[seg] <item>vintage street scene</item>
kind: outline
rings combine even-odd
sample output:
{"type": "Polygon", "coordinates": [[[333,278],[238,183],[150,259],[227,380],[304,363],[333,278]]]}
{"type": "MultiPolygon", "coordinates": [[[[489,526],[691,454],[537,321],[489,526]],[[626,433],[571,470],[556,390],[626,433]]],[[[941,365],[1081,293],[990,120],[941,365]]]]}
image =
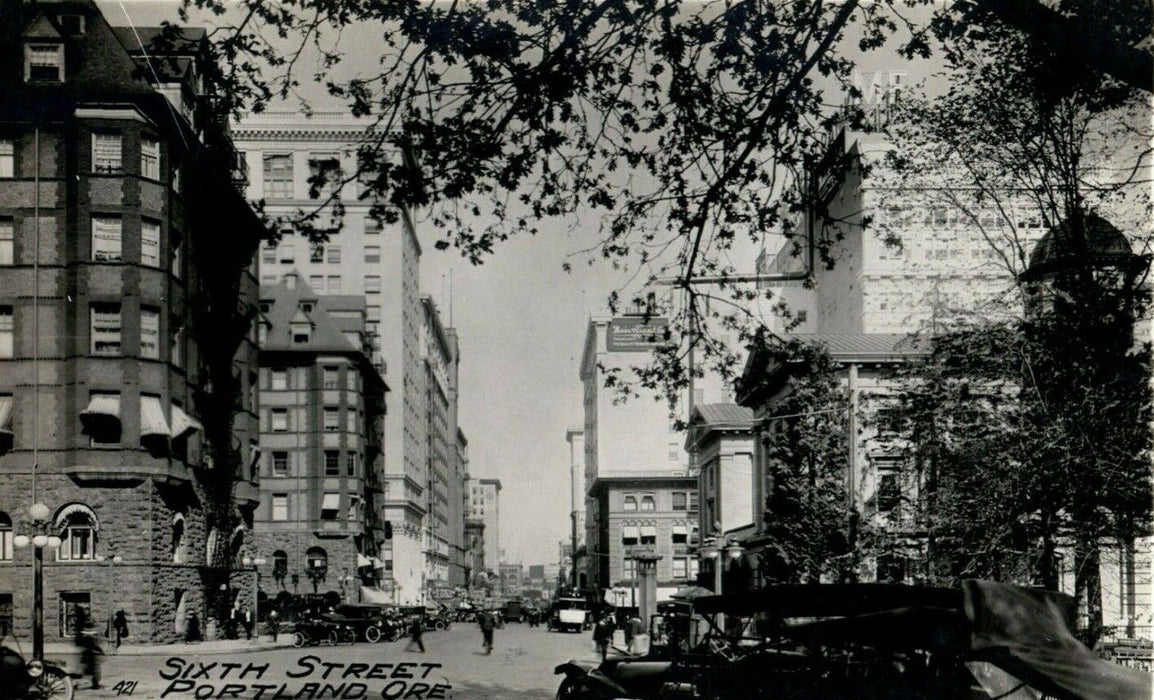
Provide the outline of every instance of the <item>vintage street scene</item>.
{"type": "Polygon", "coordinates": [[[866,698],[1146,700],[1154,696],[1154,382],[1152,348],[1154,5],[1137,0],[0,0],[0,700],[111,698],[704,700],[866,698]]]}

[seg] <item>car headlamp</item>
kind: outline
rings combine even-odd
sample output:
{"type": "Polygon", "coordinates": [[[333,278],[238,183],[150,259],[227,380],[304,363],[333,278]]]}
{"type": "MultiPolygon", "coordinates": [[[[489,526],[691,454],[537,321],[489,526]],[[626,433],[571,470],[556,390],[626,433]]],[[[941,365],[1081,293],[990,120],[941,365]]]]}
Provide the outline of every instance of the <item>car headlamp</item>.
{"type": "Polygon", "coordinates": [[[27,672],[30,677],[36,678],[42,675],[44,671],[43,663],[39,660],[33,660],[27,664],[27,672]]]}

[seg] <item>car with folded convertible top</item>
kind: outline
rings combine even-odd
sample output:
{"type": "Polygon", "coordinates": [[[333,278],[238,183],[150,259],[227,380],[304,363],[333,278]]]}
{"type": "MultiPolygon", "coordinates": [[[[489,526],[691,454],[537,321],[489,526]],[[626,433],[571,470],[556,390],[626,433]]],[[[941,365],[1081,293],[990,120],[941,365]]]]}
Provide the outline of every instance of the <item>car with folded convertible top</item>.
{"type": "Polygon", "coordinates": [[[653,644],[646,655],[613,657],[599,664],[569,660],[554,670],[563,677],[556,697],[569,699],[690,700],[905,698],[974,700],[985,697],[1012,700],[1148,700],[1154,691],[1149,673],[1111,663],[1096,656],[1074,636],[1074,599],[1059,593],[971,579],[958,589],[887,584],[804,584],[778,585],[731,595],[701,597],[693,600],[691,618],[672,625],[665,614],[655,615],[650,622],[653,644]]]}

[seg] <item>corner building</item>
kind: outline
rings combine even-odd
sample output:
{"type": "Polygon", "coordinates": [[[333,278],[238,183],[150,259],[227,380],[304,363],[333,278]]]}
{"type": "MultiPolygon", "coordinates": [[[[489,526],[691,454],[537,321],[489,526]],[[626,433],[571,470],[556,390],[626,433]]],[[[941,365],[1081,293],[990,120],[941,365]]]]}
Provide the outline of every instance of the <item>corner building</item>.
{"type": "Polygon", "coordinates": [[[252,573],[236,571],[246,552],[257,488],[251,460],[256,448],[256,337],[240,326],[223,359],[240,382],[227,401],[237,408],[228,439],[241,464],[227,508],[239,513],[231,532],[210,528],[205,516],[214,491],[205,488],[215,453],[205,436],[206,408],[214,399],[206,356],[218,338],[201,301],[211,285],[230,275],[232,307],[254,308],[257,291],[252,256],[264,231],[236,187],[241,175],[225,166],[231,145],[208,80],[203,30],[179,30],[174,41],[148,48],[157,72],[143,71],[142,50],[159,31],[112,29],[91,0],[55,2],[7,2],[0,6],[0,389],[0,626],[27,640],[32,626],[32,550],[12,547],[17,536],[38,534],[28,510],[41,502],[52,512],[41,533],[61,538],[60,547],[44,551],[44,636],[48,642],[72,637],[76,609],[86,608],[99,631],[118,609],[126,612],[133,641],[170,642],[182,637],[188,615],[195,612],[210,631],[209,582],[219,580],[218,549],[225,546],[233,569],[226,573],[236,605],[251,605],[252,573]],[[208,271],[199,261],[215,256],[219,268],[208,271]],[[213,200],[212,212],[194,203],[213,200]]]}

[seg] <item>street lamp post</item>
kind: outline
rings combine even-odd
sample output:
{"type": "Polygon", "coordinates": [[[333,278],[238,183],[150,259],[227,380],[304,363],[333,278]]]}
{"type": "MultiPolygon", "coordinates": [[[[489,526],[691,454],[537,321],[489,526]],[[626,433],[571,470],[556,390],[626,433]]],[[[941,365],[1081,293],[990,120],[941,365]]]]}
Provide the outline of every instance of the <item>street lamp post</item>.
{"type": "MultiPolygon", "coordinates": [[[[737,541],[731,541],[730,535],[717,535],[714,543],[702,547],[700,551],[701,558],[714,561],[714,594],[719,595],[723,594],[722,586],[723,572],[726,558],[737,560],[744,554],[744,549],[737,541]]],[[[725,619],[724,614],[719,613],[717,617],[717,625],[723,632],[725,628],[725,619]]]]}
{"type": "Polygon", "coordinates": [[[21,548],[31,545],[33,549],[33,645],[32,654],[35,659],[43,659],[44,630],[43,625],[43,549],[48,547],[54,550],[62,544],[60,536],[48,535],[48,523],[51,511],[42,503],[35,503],[29,510],[33,535],[16,535],[13,540],[15,546],[21,548]]]}

